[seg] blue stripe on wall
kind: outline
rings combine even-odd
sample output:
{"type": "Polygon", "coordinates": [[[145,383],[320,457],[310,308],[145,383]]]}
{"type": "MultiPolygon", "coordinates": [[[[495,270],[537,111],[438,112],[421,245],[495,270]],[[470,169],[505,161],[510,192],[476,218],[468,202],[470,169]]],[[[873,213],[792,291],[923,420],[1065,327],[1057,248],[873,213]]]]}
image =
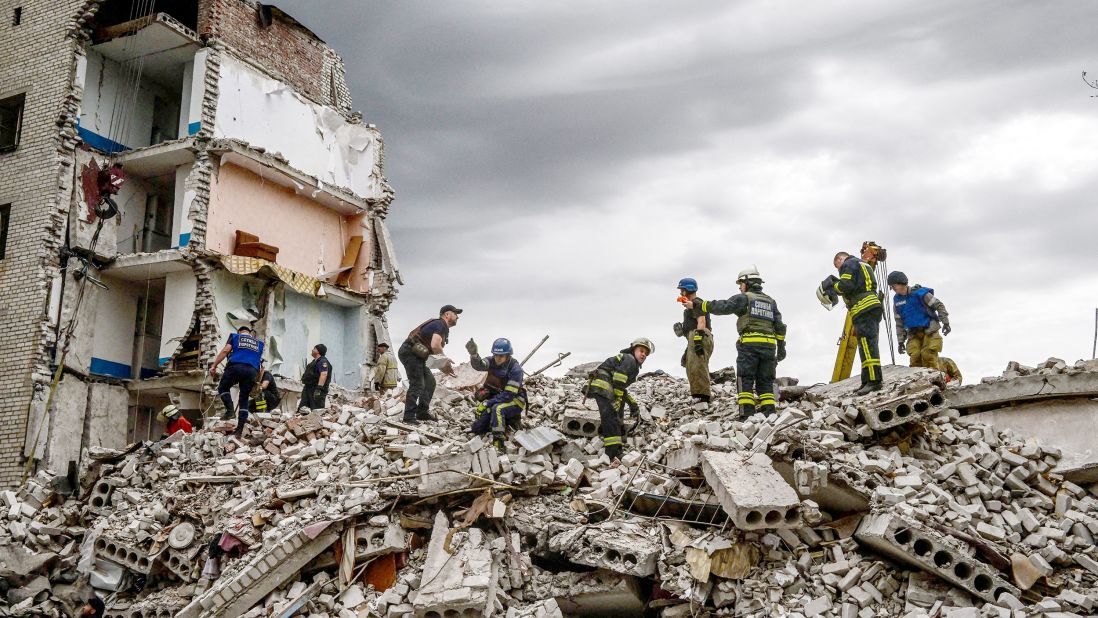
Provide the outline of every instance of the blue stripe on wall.
{"type": "Polygon", "coordinates": [[[195,122],[189,123],[188,128],[188,135],[195,135],[201,128],[201,124],[200,120],[195,122]]]}
{"type": "Polygon", "coordinates": [[[127,379],[131,378],[131,367],[128,365],[93,357],[90,363],[89,371],[94,374],[127,379]]]}
{"type": "Polygon", "coordinates": [[[106,153],[115,153],[129,150],[129,148],[110,139],[99,135],[78,125],[78,134],[84,142],[93,148],[106,153]]]}

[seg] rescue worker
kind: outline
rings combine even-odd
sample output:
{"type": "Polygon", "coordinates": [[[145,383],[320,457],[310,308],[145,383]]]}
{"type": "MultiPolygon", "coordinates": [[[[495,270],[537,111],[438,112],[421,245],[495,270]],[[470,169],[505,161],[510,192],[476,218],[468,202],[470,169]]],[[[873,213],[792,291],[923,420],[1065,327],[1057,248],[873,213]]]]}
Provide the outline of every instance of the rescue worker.
{"type": "Polygon", "coordinates": [[[303,385],[299,406],[314,409],[323,409],[326,405],[326,398],[329,390],[332,372],[332,367],[326,356],[327,348],[323,343],[314,345],[310,352],[312,360],[306,367],[301,378],[303,385]]]}
{"type": "Polygon", "coordinates": [[[654,352],[654,344],[648,338],[638,338],[631,343],[629,347],[621,350],[618,354],[607,359],[592,372],[583,390],[584,397],[594,397],[598,407],[601,421],[600,432],[604,446],[604,451],[611,461],[620,461],[623,445],[624,406],[629,405],[631,418],[639,415],[639,406],[627,389],[636,380],[645,359],[654,352]]]}
{"type": "Polygon", "coordinates": [[[737,315],[737,377],[739,385],[738,402],[741,415],[745,417],[755,413],[756,409],[765,415],[776,412],[776,399],[774,391],[777,363],[786,358],[785,336],[786,328],[774,299],[762,292],[763,281],[755,266],[740,271],[736,281],[741,293],[726,300],[706,301],[701,302],[703,310],[714,315],[737,315]]]}
{"type": "Polygon", "coordinates": [[[238,386],[238,397],[240,408],[246,408],[248,398],[255,383],[262,360],[265,343],[254,336],[251,328],[247,326],[240,326],[236,333],[231,334],[226,344],[215,358],[209,371],[211,377],[216,377],[216,370],[221,361],[227,357],[228,361],[217,388],[218,395],[226,408],[221,420],[228,420],[233,418],[235,410],[230,391],[233,386],[238,386]]]}
{"type": "Polygon", "coordinates": [[[175,404],[169,404],[162,409],[159,415],[161,419],[168,421],[164,437],[173,435],[180,430],[186,433],[193,433],[193,426],[186,418],[182,416],[181,412],[175,404]]]}
{"type": "MultiPolygon", "coordinates": [[[[437,420],[429,412],[429,405],[435,389],[435,380],[431,371],[426,364],[426,360],[432,353],[442,355],[444,346],[448,341],[449,329],[456,325],[463,310],[448,304],[440,309],[438,318],[427,320],[412,330],[398,351],[398,357],[405,369],[408,381],[403,422],[414,425],[424,420],[437,420]]],[[[453,369],[448,364],[442,371],[453,376],[453,369]]]]}
{"type": "Polygon", "coordinates": [[[398,385],[399,381],[399,376],[396,359],[390,350],[390,345],[386,342],[381,342],[377,344],[375,367],[372,381],[374,390],[380,394],[392,389],[398,385]]]}
{"type": "Polygon", "coordinates": [[[958,387],[963,383],[963,377],[959,368],[953,360],[947,357],[938,356],[938,369],[945,374],[947,384],[955,382],[958,387]]]}
{"type": "Polygon", "coordinates": [[[278,390],[273,374],[261,365],[259,383],[256,388],[255,396],[249,400],[248,408],[242,408],[238,416],[238,422],[233,435],[239,439],[242,435],[245,426],[249,417],[249,412],[265,412],[277,408],[281,400],[281,395],[278,390]]]}
{"type": "Polygon", "coordinates": [[[883,317],[882,295],[874,275],[874,268],[866,262],[845,252],[838,252],[833,259],[833,264],[839,273],[839,277],[831,275],[822,282],[818,294],[825,294],[832,298],[832,305],[836,302],[835,295],[841,295],[848,309],[853,325],[852,336],[856,336],[861,362],[861,387],[855,391],[854,395],[864,395],[882,388],[883,377],[878,346],[880,323],[883,317]]]}
{"type": "Polygon", "coordinates": [[[687,347],[684,352],[681,364],[686,369],[691,395],[695,401],[694,408],[700,410],[708,409],[711,396],[711,385],[708,365],[714,348],[710,314],[703,309],[703,301],[697,297],[698,285],[694,278],[683,278],[678,283],[680,298],[684,307],[683,321],[675,325],[675,334],[687,338],[687,347]]]}
{"type": "Polygon", "coordinates": [[[474,370],[488,372],[483,385],[474,396],[480,403],[476,410],[478,416],[474,422],[471,430],[474,434],[483,435],[491,431],[496,447],[501,447],[506,427],[520,428],[521,424],[521,415],[527,404],[526,391],[522,388],[524,375],[522,367],[518,360],[513,358],[513,346],[507,338],[498,338],[493,344],[490,357],[480,358],[475,340],[471,339],[466,343],[466,348],[470,355],[470,363],[474,370]]]}
{"type": "Polygon", "coordinates": [[[944,304],[934,296],[933,289],[918,285],[910,286],[908,278],[904,272],[894,271],[887,276],[887,282],[895,294],[893,299],[898,347],[900,353],[908,352],[910,359],[910,366],[938,369],[938,357],[943,345],[942,335],[948,335],[951,331],[948,312],[944,304]]]}

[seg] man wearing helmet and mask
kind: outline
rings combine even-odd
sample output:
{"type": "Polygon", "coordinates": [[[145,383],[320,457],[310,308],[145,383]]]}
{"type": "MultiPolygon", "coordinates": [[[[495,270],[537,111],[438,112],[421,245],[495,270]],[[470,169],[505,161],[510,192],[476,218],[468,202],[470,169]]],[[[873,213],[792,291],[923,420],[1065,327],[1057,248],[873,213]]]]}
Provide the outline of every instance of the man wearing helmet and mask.
{"type": "Polygon", "coordinates": [[[172,435],[179,431],[186,433],[193,433],[193,428],[190,422],[186,418],[182,416],[181,412],[175,404],[169,404],[162,409],[158,416],[163,420],[167,420],[166,434],[162,437],[167,437],[172,435]]]}
{"type": "Polygon", "coordinates": [[[471,339],[466,343],[466,348],[470,355],[470,364],[476,371],[484,371],[488,373],[482,386],[474,396],[480,403],[476,409],[477,417],[472,426],[472,432],[481,436],[491,432],[496,446],[501,446],[507,426],[518,428],[521,423],[521,415],[527,405],[526,392],[522,387],[523,381],[523,370],[521,365],[513,356],[513,346],[507,338],[498,338],[493,344],[490,357],[480,358],[475,340],[471,339]]]}
{"type": "Polygon", "coordinates": [[[736,280],[741,293],[726,300],[702,301],[702,310],[713,315],[738,315],[737,328],[739,335],[737,343],[737,377],[739,385],[738,402],[742,416],[749,416],[757,410],[767,415],[776,411],[776,400],[774,389],[777,363],[786,357],[785,339],[786,328],[775,300],[762,292],[763,281],[755,266],[740,272],[736,280]]]}
{"type": "Polygon", "coordinates": [[[676,335],[687,338],[687,348],[684,353],[682,365],[686,370],[691,396],[695,401],[694,408],[700,410],[708,409],[711,396],[711,387],[709,371],[709,363],[714,347],[710,315],[702,309],[702,300],[697,297],[698,285],[694,278],[683,278],[678,283],[680,299],[685,307],[683,321],[675,326],[676,335]]]}
{"type": "Polygon", "coordinates": [[[601,420],[600,433],[603,441],[605,454],[613,461],[620,459],[623,448],[624,405],[629,405],[632,418],[639,414],[639,406],[627,389],[637,378],[641,367],[646,358],[654,352],[654,344],[648,338],[638,338],[615,356],[608,358],[593,371],[583,391],[584,397],[593,397],[598,405],[601,420]]]}
{"type": "Polygon", "coordinates": [[[895,294],[893,299],[898,346],[901,354],[906,351],[910,357],[910,366],[939,369],[939,355],[943,346],[942,335],[948,335],[951,331],[948,312],[943,302],[934,296],[934,290],[917,285],[910,286],[907,275],[900,271],[892,271],[887,278],[887,282],[895,294]]]}

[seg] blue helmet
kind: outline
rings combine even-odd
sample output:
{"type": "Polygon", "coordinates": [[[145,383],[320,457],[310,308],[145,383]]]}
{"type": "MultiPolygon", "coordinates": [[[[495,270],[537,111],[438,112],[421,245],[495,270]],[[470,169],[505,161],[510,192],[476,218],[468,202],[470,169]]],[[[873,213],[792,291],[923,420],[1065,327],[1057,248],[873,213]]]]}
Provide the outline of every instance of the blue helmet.
{"type": "Polygon", "coordinates": [[[510,341],[505,338],[500,338],[495,340],[492,346],[492,355],[509,355],[513,354],[513,347],[510,341]]]}
{"type": "Polygon", "coordinates": [[[682,278],[678,283],[677,287],[685,290],[688,292],[697,292],[698,286],[696,280],[692,278],[682,278]]]}

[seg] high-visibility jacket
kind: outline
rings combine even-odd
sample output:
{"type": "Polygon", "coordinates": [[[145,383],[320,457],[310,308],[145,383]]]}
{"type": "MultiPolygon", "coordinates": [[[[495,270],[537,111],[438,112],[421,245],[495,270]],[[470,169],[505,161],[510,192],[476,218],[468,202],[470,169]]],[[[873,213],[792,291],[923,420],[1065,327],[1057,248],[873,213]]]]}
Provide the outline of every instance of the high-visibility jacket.
{"type": "Polygon", "coordinates": [[[635,382],[639,374],[640,366],[633,354],[631,349],[623,349],[618,354],[607,359],[594,371],[587,386],[587,395],[601,397],[616,404],[619,408],[623,402],[636,406],[636,402],[627,391],[628,386],[635,382]]]}
{"type": "Polygon", "coordinates": [[[834,284],[834,290],[841,295],[852,316],[856,316],[863,312],[876,306],[882,305],[877,282],[871,265],[856,257],[849,255],[840,267],[838,280],[834,284]]]}
{"type": "Polygon", "coordinates": [[[785,340],[786,328],[775,300],[762,292],[762,287],[756,284],[751,286],[747,292],[736,295],[726,300],[703,301],[703,309],[715,315],[726,315],[733,314],[738,316],[737,329],[742,343],[762,343],[776,345],[785,340]]]}

